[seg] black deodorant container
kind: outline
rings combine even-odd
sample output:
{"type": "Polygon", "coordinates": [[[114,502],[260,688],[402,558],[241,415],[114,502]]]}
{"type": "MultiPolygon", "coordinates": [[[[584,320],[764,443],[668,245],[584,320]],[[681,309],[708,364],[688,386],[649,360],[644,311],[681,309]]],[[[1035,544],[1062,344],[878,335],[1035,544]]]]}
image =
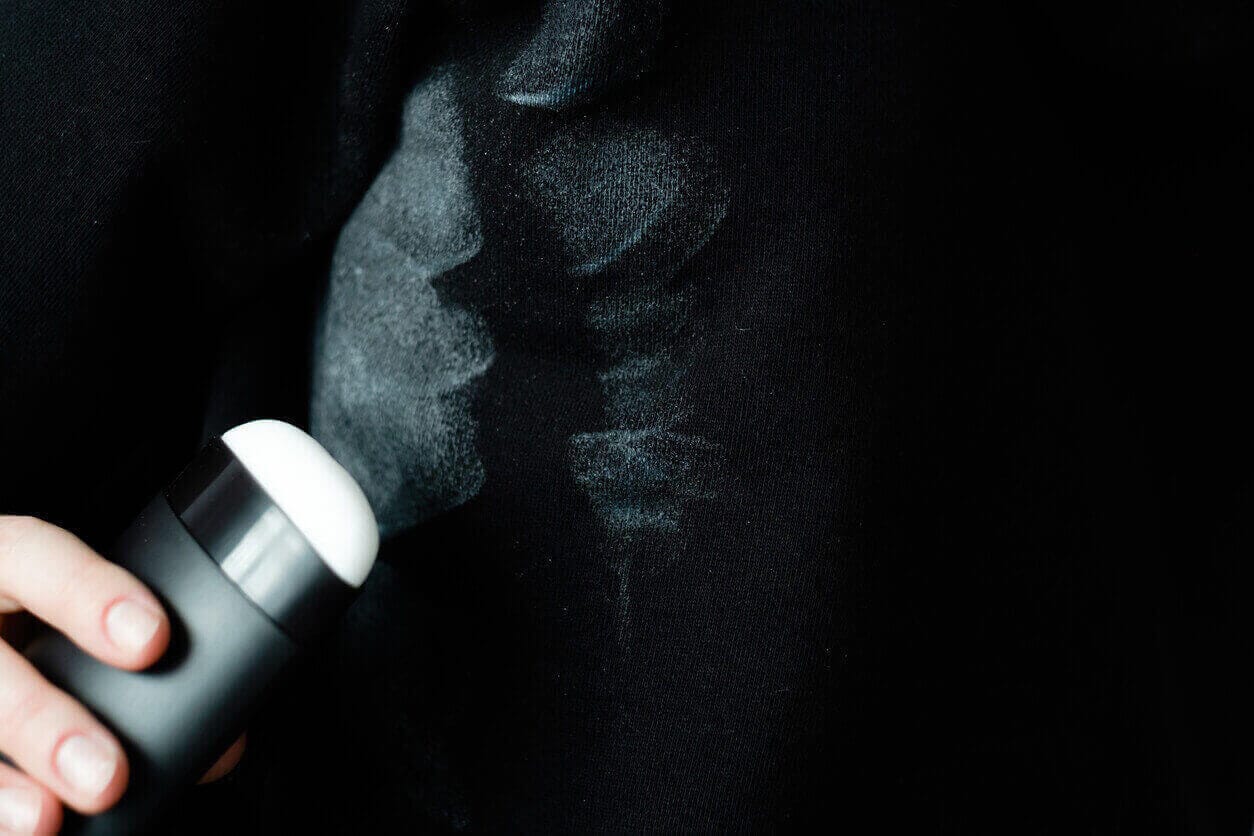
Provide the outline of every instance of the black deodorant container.
{"type": "Polygon", "coordinates": [[[359,487],[316,441],[296,428],[278,421],[255,421],[235,428],[209,444],[166,490],[148,504],[107,557],[132,572],[160,598],[172,623],[171,646],[156,665],[142,672],[121,671],[96,661],[57,633],[34,641],[26,655],[49,680],[77,698],[118,735],[129,757],[130,777],[127,790],[115,807],[93,818],[67,815],[64,832],[92,836],[151,832],[164,811],[209,768],[242,731],[260,700],[293,660],[333,627],[372,567],[378,543],[377,524],[359,487]]]}

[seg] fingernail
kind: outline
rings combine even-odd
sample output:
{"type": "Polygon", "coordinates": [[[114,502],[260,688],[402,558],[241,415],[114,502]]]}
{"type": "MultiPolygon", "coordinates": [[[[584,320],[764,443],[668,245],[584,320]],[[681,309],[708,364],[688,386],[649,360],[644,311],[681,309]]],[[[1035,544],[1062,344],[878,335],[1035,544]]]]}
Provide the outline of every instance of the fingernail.
{"type": "Polygon", "coordinates": [[[77,733],[61,743],[55,755],[56,769],[66,782],[87,796],[96,797],[109,785],[118,767],[118,760],[114,747],[92,736],[77,733]]]}
{"type": "Polygon", "coordinates": [[[6,831],[21,834],[34,834],[41,816],[42,806],[42,795],[35,790],[25,787],[0,787],[0,827],[6,831]]]}
{"type": "Polygon", "coordinates": [[[113,604],[106,613],[105,624],[107,635],[114,644],[123,650],[134,653],[142,651],[151,641],[160,626],[160,618],[150,608],[128,599],[122,599],[113,604]]]}

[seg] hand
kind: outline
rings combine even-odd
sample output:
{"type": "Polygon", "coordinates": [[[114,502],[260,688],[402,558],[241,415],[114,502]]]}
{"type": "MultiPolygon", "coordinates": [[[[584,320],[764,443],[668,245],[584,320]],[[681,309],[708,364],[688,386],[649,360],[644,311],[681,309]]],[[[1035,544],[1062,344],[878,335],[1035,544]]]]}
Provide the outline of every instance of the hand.
{"type": "MultiPolygon", "coordinates": [[[[114,736],[79,703],[47,682],[5,639],[21,626],[16,615],[24,611],[64,633],[74,644],[105,663],[127,670],[142,670],[155,662],[166,649],[170,635],[170,623],[156,597],[129,573],[102,558],[74,536],[56,526],[31,518],[0,515],[0,749],[21,771],[0,763],[0,833],[55,833],[61,822],[61,802],[84,814],[99,813],[113,805],[124,792],[129,774],[125,754],[114,736]]],[[[214,780],[228,773],[243,753],[242,737],[207,774],[204,780],[214,780]]]]}

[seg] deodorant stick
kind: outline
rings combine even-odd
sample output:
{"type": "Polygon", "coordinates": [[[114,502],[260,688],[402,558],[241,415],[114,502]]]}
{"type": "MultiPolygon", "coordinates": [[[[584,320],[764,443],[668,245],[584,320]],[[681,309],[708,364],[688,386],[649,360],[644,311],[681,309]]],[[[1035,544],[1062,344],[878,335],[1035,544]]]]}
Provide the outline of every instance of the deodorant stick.
{"type": "Polygon", "coordinates": [[[310,436],[283,421],[263,420],[240,425],[209,443],[182,473],[144,509],[107,556],[142,580],[161,600],[172,623],[169,650],[151,669],[125,672],[96,661],[57,633],[34,641],[26,654],[50,681],[77,698],[115,732],[128,754],[131,780],[117,806],[93,818],[68,816],[65,832],[95,836],[142,833],[153,825],[181,792],[192,786],[241,732],[266,692],[301,653],[311,647],[335,624],[369,573],[378,548],[378,528],[365,496],[351,476],[310,436]]]}

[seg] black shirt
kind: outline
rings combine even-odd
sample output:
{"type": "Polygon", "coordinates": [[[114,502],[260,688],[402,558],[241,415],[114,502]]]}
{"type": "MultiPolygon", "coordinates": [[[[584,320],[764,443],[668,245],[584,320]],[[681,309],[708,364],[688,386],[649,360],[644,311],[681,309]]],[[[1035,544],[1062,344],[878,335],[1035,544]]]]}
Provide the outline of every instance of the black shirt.
{"type": "Polygon", "coordinates": [[[308,427],[363,481],[387,534],[382,561],[334,642],[256,719],[244,764],[222,785],[197,790],[175,824],[178,833],[443,830],[721,830],[830,824],[857,832],[1249,832],[1251,777],[1246,594],[1251,460],[1243,309],[1230,287],[1245,261],[1247,162],[1246,32],[1225,9],[1110,12],[1055,4],[986,9],[969,4],[565,2],[160,3],[6,2],[0,9],[0,511],[40,514],[102,548],[205,438],[251,417],[282,417],[308,427]]]}

